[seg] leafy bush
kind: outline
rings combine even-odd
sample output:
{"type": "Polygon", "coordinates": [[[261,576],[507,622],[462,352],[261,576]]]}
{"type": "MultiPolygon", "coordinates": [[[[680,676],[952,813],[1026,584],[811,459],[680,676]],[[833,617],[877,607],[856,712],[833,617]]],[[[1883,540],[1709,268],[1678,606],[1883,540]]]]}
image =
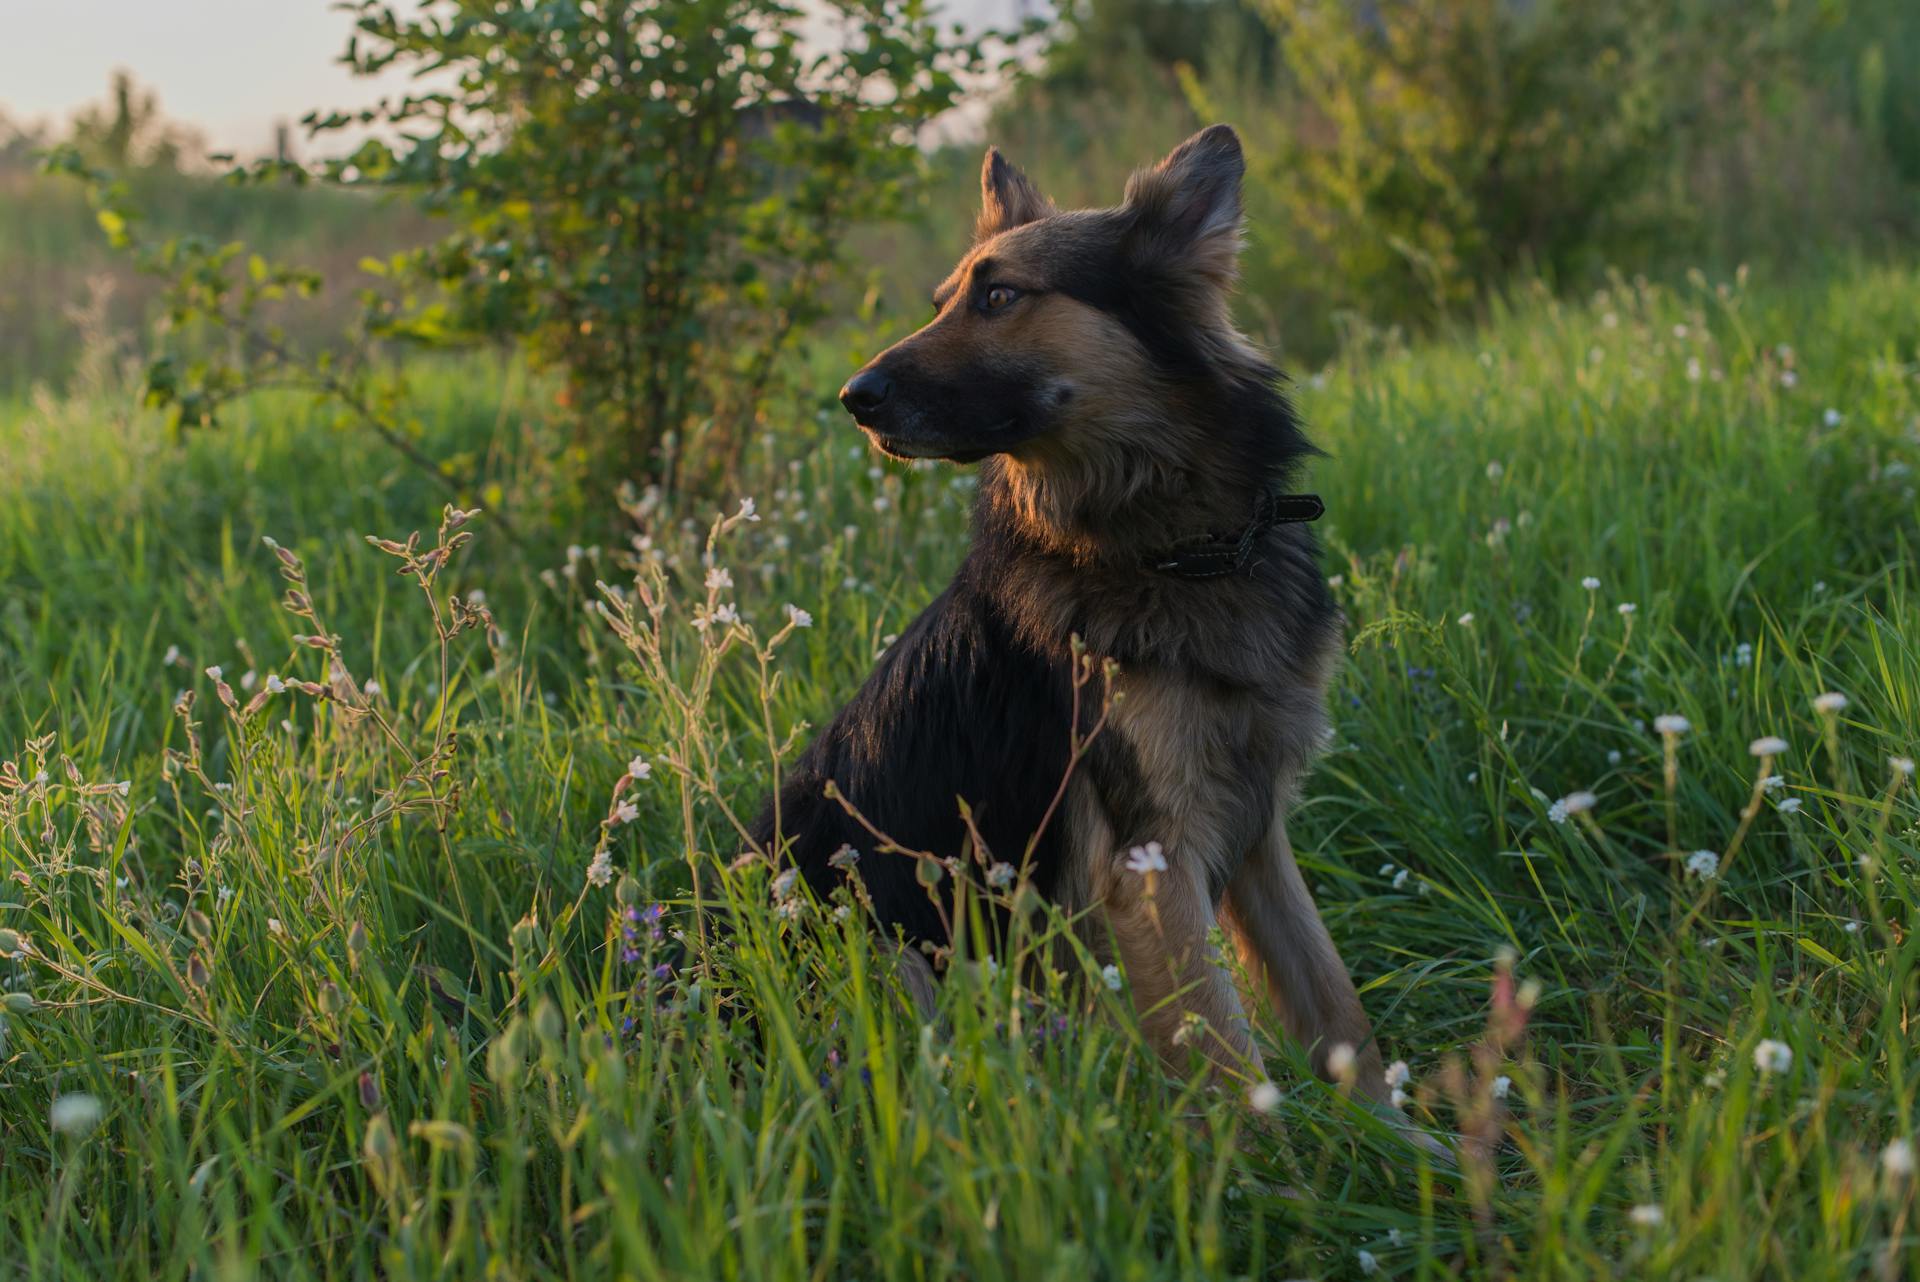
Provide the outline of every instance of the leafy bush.
{"type": "Polygon", "coordinates": [[[1641,0],[1605,5],[1551,2],[1523,7],[1504,0],[1425,0],[1380,7],[1264,0],[1278,26],[1298,111],[1266,174],[1306,233],[1296,265],[1336,297],[1371,314],[1436,314],[1470,301],[1523,266],[1563,279],[1634,239],[1633,218],[1680,136],[1708,119],[1700,98],[1711,67],[1736,66],[1744,79],[1763,79],[1777,52],[1793,38],[1796,5],[1756,22],[1744,6],[1641,0]]]}

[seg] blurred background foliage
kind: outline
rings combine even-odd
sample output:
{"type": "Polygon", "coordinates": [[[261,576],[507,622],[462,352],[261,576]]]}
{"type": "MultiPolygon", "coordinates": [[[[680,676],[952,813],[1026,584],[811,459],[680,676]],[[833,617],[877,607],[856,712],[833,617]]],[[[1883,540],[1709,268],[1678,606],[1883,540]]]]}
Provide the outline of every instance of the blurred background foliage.
{"type": "Polygon", "coordinates": [[[1212,119],[1237,123],[1251,152],[1244,321],[1295,369],[1321,364],[1347,344],[1473,320],[1506,291],[1538,280],[1565,294],[1594,288],[1612,268],[1657,275],[1749,265],[1782,277],[1900,249],[1920,235],[1920,7],[1905,0],[1630,0],[1608,5],[1522,0],[1074,0],[1037,34],[996,46],[1021,57],[992,74],[986,39],[962,39],[908,0],[836,2],[846,36],[831,54],[809,53],[795,35],[798,10],[774,0],[702,0],[690,6],[442,3],[409,20],[363,4],[350,60],[367,71],[394,63],[442,70],[381,117],[310,116],[305,166],[268,163],[252,175],[318,179],[297,185],[224,178],[127,77],[65,131],[0,124],[0,393],[64,381],[78,356],[80,328],[140,335],[167,295],[103,245],[78,189],[37,175],[32,156],[59,141],[120,182],[118,200],[159,237],[189,233],[210,248],[233,242],[312,271],[323,286],[313,300],[267,313],[292,346],[324,347],[357,323],[356,342],[504,343],[562,370],[554,406],[573,434],[555,445],[584,474],[715,482],[793,374],[777,418],[832,392],[789,345],[828,324],[883,338],[920,318],[927,289],[964,243],[976,203],[977,139],[931,146],[927,129],[972,86],[994,82],[985,132],[1066,206],[1112,203],[1131,168],[1212,119]],[[335,145],[336,131],[372,124],[389,140],[335,145]],[[711,447],[690,464],[675,445],[692,435],[711,447]],[[626,83],[592,63],[634,58],[626,83]]]}

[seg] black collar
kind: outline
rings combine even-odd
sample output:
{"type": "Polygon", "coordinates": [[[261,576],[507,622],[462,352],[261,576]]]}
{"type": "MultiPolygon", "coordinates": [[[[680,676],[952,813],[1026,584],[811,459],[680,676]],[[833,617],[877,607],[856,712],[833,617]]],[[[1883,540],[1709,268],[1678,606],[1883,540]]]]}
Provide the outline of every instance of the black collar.
{"type": "Polygon", "coordinates": [[[1315,494],[1283,494],[1268,492],[1257,501],[1252,519],[1242,528],[1227,533],[1207,535],[1183,542],[1145,560],[1150,569],[1179,577],[1204,578],[1239,573],[1247,567],[1262,536],[1278,525],[1316,521],[1325,511],[1323,501],[1315,494]]]}

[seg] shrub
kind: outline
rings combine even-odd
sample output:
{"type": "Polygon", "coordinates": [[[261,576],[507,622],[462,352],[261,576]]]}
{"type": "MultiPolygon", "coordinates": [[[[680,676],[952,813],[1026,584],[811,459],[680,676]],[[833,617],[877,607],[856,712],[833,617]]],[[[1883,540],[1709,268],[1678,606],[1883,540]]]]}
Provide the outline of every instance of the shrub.
{"type": "Polygon", "coordinates": [[[411,440],[393,393],[366,376],[373,344],[507,342],[563,375],[576,461],[609,494],[622,479],[669,485],[729,469],[747,426],[762,410],[791,341],[819,317],[852,220],[892,216],[921,166],[914,129],[957,100],[963,74],[983,59],[981,43],[946,42],[917,0],[834,0],[806,9],[778,0],[428,0],[406,15],[374,0],[358,0],[346,61],[360,74],[411,70],[417,88],[358,114],[314,113],[305,122],[322,139],[374,125],[373,136],[306,169],[280,159],[233,172],[235,180],[309,182],[412,201],[444,228],[430,243],[360,264],[375,279],[345,340],[321,356],[296,350],[267,304],[322,290],[323,277],[205,237],[146,237],[129,187],[72,144],[57,150],[49,167],[87,179],[105,231],[169,284],[164,301],[175,340],[153,362],[147,392],[184,424],[208,424],[231,398],[263,385],[307,387],[405,450],[411,440]],[[209,329],[231,341],[205,343],[190,336],[209,329]]]}
{"type": "Polygon", "coordinates": [[[1522,267],[1564,280],[1634,240],[1634,216],[1683,135],[1708,120],[1701,98],[1712,68],[1737,67],[1742,81],[1763,80],[1775,54],[1786,46],[1800,5],[1761,20],[1717,0],[1677,7],[1665,0],[1517,5],[1505,0],[1415,0],[1390,6],[1357,6],[1301,0],[1264,0],[1278,28],[1299,110],[1267,176],[1306,233],[1296,266],[1332,295],[1370,315],[1420,319],[1469,302],[1522,267]]]}

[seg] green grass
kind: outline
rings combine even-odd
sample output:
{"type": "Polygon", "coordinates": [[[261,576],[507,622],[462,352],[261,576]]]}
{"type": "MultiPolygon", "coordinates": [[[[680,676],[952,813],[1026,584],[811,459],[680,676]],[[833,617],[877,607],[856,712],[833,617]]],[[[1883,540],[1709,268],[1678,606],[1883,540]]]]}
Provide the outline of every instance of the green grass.
{"type": "MultiPolygon", "coordinates": [[[[840,422],[803,405],[752,466],[759,514],[717,544],[752,635],[690,628],[710,511],[647,518],[669,582],[658,652],[587,608],[593,578],[632,585],[627,526],[581,515],[542,432],[539,384],[480,363],[418,369],[413,395],[435,452],[478,451],[528,538],[515,547],[485,517],[426,594],[360,536],[434,529],[442,497],[431,482],[311,408],[276,400],[176,446],[107,383],[0,413],[0,761],[0,927],[13,932],[0,1084],[0,1274],[23,1277],[1265,1278],[1387,1276],[1899,1278],[1920,1270],[1914,1182],[1882,1170],[1887,1143],[1915,1137],[1916,803],[1887,760],[1920,749],[1920,598],[1913,558],[1920,413],[1920,271],[1869,266],[1798,289],[1617,286],[1585,305],[1520,299],[1483,329],[1410,351],[1365,352],[1302,383],[1298,398],[1329,455],[1313,478],[1353,645],[1336,693],[1336,743],[1309,785],[1294,837],[1389,1058],[1408,1061],[1415,1116],[1480,1138],[1455,1171],[1430,1165],[1269,1041],[1276,1111],[1158,1070],[1115,992],[1091,976],[967,962],[942,989],[940,1023],[921,1028],[859,925],[818,904],[778,913],[764,867],[728,868],[739,845],[726,816],[755,808],[790,729],[827,715],[958,558],[967,485],[946,471],[876,470],[840,422]],[[327,682],[327,656],[292,637],[325,630],[360,693],[340,702],[278,692],[252,717],[227,714],[203,669],[216,663],[243,702],[277,676],[327,682]],[[660,902],[695,962],[666,984],[647,977],[674,944],[620,914],[660,902]],[[731,902],[732,936],[707,947],[686,904],[691,877],[731,902]],[[293,553],[322,624],[289,616],[267,536],[293,553]],[[1522,1040],[1491,994],[1505,957],[1534,1000],[1522,1040]],[[1791,743],[1738,845],[1762,734],[1791,743]],[[632,824],[602,825],[634,754],[649,760],[632,824]],[[1715,881],[1687,878],[1679,856],[1721,853],[1715,881]],[[1791,1048],[1786,1072],[1755,1067],[1763,1038],[1791,1048]],[[1557,824],[1550,803],[1584,790],[1594,808],[1557,824]],[[772,645],[788,601],[815,620],[772,645]],[[586,879],[603,836],[619,882],[586,879]],[[1684,715],[1672,763],[1653,719],[1684,715]],[[495,624],[457,628],[478,588],[495,624]],[[1810,703],[1826,690],[1850,701],[1831,719],[1810,703]]],[[[1044,916],[1013,950],[1045,950],[1044,916]]],[[[822,388],[847,353],[822,345],[822,388]]]]}

